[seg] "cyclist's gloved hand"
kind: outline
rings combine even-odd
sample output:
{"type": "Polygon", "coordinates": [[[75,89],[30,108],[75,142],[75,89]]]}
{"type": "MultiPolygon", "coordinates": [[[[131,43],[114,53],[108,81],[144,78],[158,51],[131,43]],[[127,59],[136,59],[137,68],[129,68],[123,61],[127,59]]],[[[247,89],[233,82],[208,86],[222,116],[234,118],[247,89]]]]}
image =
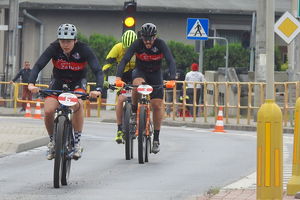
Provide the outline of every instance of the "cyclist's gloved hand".
{"type": "Polygon", "coordinates": [[[117,79],[115,82],[116,87],[124,87],[125,83],[126,82],[121,81],[123,80],[117,79]]]}
{"type": "Polygon", "coordinates": [[[104,81],[103,86],[105,88],[109,88],[109,84],[110,85],[108,81],[104,81]]]}
{"type": "Polygon", "coordinates": [[[171,81],[167,81],[165,85],[166,85],[166,88],[174,88],[176,83],[175,82],[174,80],[169,80],[171,81]]]}

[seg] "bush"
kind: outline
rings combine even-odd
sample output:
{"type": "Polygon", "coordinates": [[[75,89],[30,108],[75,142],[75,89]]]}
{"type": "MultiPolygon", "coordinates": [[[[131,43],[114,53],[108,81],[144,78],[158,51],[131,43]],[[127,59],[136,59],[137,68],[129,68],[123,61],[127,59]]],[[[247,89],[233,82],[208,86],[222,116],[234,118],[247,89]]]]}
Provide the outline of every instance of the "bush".
{"type": "MultiPolygon", "coordinates": [[[[225,45],[219,46],[221,45],[215,45],[213,48],[204,50],[204,70],[212,70],[217,71],[219,67],[225,67],[226,65],[226,58],[225,60],[226,52],[226,47],[225,45]]],[[[230,43],[228,49],[229,47],[228,52],[229,56],[228,61],[228,67],[235,67],[233,68],[245,67],[249,68],[250,52],[249,50],[244,48],[238,43],[230,43]]]]}
{"type": "MultiPolygon", "coordinates": [[[[183,70],[183,71],[187,71],[187,69],[193,62],[197,62],[198,64],[198,55],[194,50],[194,46],[190,45],[186,45],[182,43],[174,41],[168,41],[167,44],[171,51],[176,62],[176,64],[177,68],[183,70]]],[[[167,66],[165,62],[164,63],[164,68],[167,68],[167,66]]]]}
{"type": "MultiPolygon", "coordinates": [[[[167,44],[170,49],[175,60],[177,68],[185,72],[189,71],[189,66],[194,62],[198,62],[199,55],[194,50],[194,45],[187,45],[183,43],[174,41],[168,41],[167,44]]],[[[114,37],[97,34],[92,34],[89,38],[79,33],[78,35],[78,39],[90,45],[99,60],[100,65],[103,66],[105,62],[106,57],[108,53],[111,49],[118,41],[114,37]]],[[[210,70],[217,71],[219,67],[225,67],[225,61],[226,45],[216,45],[212,48],[208,49],[204,49],[204,66],[203,71],[210,70]]],[[[240,43],[230,43],[229,46],[229,54],[228,67],[241,68],[239,67],[249,68],[250,50],[242,47],[240,43]]],[[[279,71],[282,70],[282,60],[279,48],[275,48],[275,70],[279,71]]],[[[88,81],[95,81],[95,77],[92,74],[90,68],[87,75],[88,81]]],[[[109,75],[116,75],[116,66],[109,71],[109,75]]],[[[163,69],[167,70],[167,64],[165,60],[163,60],[163,69]]]]}
{"type": "MultiPolygon", "coordinates": [[[[113,46],[118,42],[115,38],[111,36],[107,36],[98,34],[93,34],[88,38],[85,36],[81,34],[78,34],[78,39],[83,42],[87,43],[92,49],[99,61],[100,66],[102,67],[104,65],[106,58],[107,55],[113,46]]],[[[87,77],[87,80],[90,82],[94,82],[96,79],[89,66],[87,77]]],[[[110,73],[115,74],[116,70],[114,66],[114,73],[112,72],[110,73]]]]}

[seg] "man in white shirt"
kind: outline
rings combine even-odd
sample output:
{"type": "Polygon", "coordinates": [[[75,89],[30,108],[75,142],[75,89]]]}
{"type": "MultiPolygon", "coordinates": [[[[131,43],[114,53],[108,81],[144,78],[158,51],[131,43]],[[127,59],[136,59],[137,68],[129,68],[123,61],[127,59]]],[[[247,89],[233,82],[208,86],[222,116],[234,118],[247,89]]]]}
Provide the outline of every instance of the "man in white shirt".
{"type": "MultiPolygon", "coordinates": [[[[194,83],[191,82],[202,82],[206,81],[203,74],[197,70],[199,70],[199,65],[196,63],[192,63],[191,66],[191,71],[187,73],[185,77],[185,81],[189,82],[187,85],[187,91],[186,93],[189,98],[187,101],[188,104],[193,104],[194,88],[194,83]]],[[[202,100],[199,103],[200,96],[202,93],[200,84],[196,84],[196,104],[203,103],[202,100]]],[[[189,111],[192,116],[193,114],[193,108],[192,106],[188,106],[189,111]]],[[[198,108],[195,110],[197,110],[196,115],[198,115],[198,108]]],[[[203,99],[202,97],[201,99],[203,99]]]]}

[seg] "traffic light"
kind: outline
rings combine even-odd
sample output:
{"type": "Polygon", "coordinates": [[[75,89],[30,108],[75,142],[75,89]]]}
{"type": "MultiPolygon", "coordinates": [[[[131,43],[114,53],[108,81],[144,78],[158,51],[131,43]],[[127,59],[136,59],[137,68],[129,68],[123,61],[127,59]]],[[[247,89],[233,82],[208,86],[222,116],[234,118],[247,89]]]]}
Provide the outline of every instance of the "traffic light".
{"type": "Polygon", "coordinates": [[[128,30],[132,30],[135,31],[136,20],[135,16],[137,3],[133,0],[134,1],[130,1],[124,2],[124,9],[123,26],[123,33],[128,30]]]}

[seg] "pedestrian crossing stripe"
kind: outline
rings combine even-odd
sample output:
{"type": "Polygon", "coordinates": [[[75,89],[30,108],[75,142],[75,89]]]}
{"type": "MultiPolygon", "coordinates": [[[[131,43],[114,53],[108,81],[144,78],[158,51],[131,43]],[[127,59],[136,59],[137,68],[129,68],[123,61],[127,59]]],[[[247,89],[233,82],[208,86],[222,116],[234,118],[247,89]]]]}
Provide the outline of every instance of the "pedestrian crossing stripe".
{"type": "Polygon", "coordinates": [[[187,22],[186,37],[187,39],[196,40],[207,40],[208,38],[209,24],[209,20],[204,18],[187,18],[187,22]]]}
{"type": "Polygon", "coordinates": [[[191,29],[187,36],[190,37],[208,37],[203,28],[199,20],[197,18],[197,20],[191,29]]]}

